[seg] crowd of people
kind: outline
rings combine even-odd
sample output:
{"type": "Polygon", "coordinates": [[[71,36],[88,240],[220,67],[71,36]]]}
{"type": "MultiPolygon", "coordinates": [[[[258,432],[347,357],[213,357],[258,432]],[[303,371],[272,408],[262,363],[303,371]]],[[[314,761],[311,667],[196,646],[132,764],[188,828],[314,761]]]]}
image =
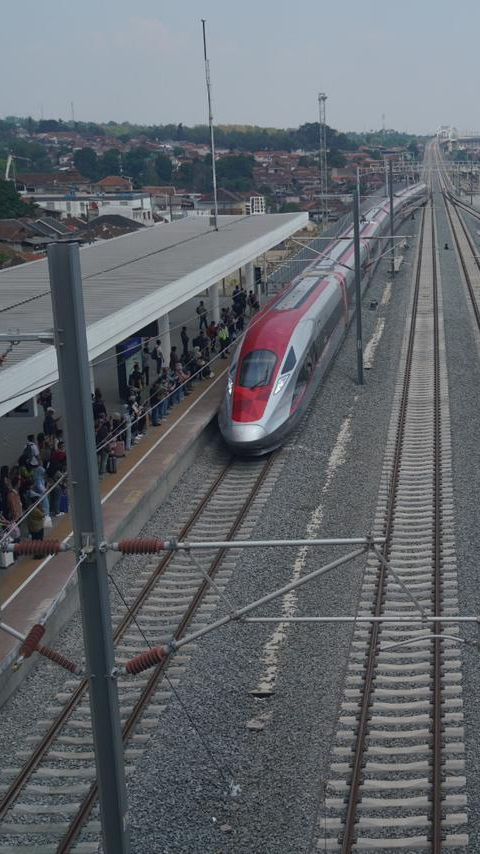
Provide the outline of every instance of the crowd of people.
{"type": "MultiPolygon", "coordinates": [[[[43,431],[36,434],[29,434],[17,463],[10,467],[5,465],[0,468],[0,533],[8,531],[11,540],[17,542],[28,535],[34,540],[43,540],[45,528],[52,527],[52,518],[62,515],[68,510],[68,495],[65,480],[67,460],[63,438],[63,432],[59,424],[60,420],[52,406],[44,405],[43,431]]],[[[43,392],[40,403],[51,403],[51,394],[46,400],[43,392]]]]}
{"type": "MultiPolygon", "coordinates": [[[[180,330],[181,351],[174,345],[167,356],[163,352],[161,339],[145,341],[128,377],[127,398],[120,411],[108,414],[101,390],[97,387],[92,395],[92,403],[99,476],[115,472],[118,458],[124,456],[132,446],[141,440],[149,425],[158,427],[168,416],[173,407],[190,394],[195,383],[214,376],[209,363],[216,354],[225,359],[233,340],[244,331],[246,314],[253,314],[260,308],[255,294],[236,286],[232,296],[232,306],[222,308],[219,324],[208,318],[208,310],[202,300],[197,307],[198,327],[192,340],[186,325],[180,330]]],[[[8,531],[11,540],[16,541],[29,535],[34,540],[43,540],[46,528],[52,527],[52,519],[68,511],[67,462],[61,420],[52,406],[52,391],[46,388],[39,396],[38,401],[44,411],[43,431],[29,436],[16,465],[0,467],[0,533],[8,531]]]]}

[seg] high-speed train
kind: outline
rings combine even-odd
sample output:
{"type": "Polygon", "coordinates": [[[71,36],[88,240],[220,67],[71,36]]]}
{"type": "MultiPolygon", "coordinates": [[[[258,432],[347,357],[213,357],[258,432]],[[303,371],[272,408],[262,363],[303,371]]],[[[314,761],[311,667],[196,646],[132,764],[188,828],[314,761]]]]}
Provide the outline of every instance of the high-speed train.
{"type": "MultiPolygon", "coordinates": [[[[255,316],[235,352],[230,366],[226,393],[218,415],[220,430],[226,442],[236,453],[246,455],[261,455],[280,446],[298,423],[313,394],[342,341],[355,310],[354,294],[355,286],[353,228],[350,228],[326,247],[321,256],[313,262],[255,316]]],[[[385,241],[365,239],[387,235],[389,230],[389,203],[386,199],[363,214],[360,226],[360,242],[362,287],[365,288],[385,247],[385,241]]],[[[394,195],[394,216],[396,225],[428,198],[425,184],[417,184],[394,195]]]]}

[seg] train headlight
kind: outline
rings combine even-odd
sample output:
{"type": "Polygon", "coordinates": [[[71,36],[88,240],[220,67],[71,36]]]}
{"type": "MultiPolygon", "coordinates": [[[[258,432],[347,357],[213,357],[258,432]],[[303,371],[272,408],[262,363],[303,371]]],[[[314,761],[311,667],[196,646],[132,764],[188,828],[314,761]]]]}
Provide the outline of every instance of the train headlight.
{"type": "Polygon", "coordinates": [[[278,394],[284,387],[289,379],[290,377],[290,373],[286,374],[284,374],[279,377],[276,383],[274,391],[274,395],[278,394]]]}
{"type": "Polygon", "coordinates": [[[231,376],[228,377],[227,385],[227,389],[228,395],[231,395],[233,391],[233,380],[231,376]]]}

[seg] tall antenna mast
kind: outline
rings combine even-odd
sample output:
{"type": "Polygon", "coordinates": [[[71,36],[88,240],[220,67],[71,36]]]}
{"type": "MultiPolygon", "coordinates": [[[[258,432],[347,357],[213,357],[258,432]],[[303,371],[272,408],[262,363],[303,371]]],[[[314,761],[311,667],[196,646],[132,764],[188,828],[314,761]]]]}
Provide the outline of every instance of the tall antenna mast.
{"type": "Polygon", "coordinates": [[[207,57],[206,36],[205,26],[206,20],[202,19],[203,38],[204,52],[205,70],[206,81],[208,101],[209,121],[211,149],[212,165],[212,174],[214,201],[214,227],[218,232],[218,210],[217,189],[216,174],[214,133],[212,107],[210,73],[209,62],[207,57]]]}
{"type": "Polygon", "coordinates": [[[324,93],[319,93],[318,97],[319,115],[319,160],[320,182],[320,206],[322,221],[324,223],[328,222],[328,200],[327,196],[328,188],[327,157],[326,126],[326,105],[327,95],[324,93]]]}
{"type": "Polygon", "coordinates": [[[72,124],[75,124],[75,119],[74,102],[72,101],[70,102],[71,110],[71,118],[72,124]]]}

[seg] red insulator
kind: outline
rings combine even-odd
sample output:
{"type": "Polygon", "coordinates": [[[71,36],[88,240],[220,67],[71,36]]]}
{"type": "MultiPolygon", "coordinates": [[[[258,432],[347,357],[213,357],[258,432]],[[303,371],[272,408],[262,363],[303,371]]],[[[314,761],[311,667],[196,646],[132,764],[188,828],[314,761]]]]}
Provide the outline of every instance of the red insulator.
{"type": "Polygon", "coordinates": [[[165,541],[154,538],[146,539],[126,539],[119,542],[118,545],[119,550],[124,554],[154,554],[163,551],[167,548],[167,544],[165,541]]]}
{"type": "Polygon", "coordinates": [[[79,666],[65,657],[60,653],[46,646],[38,646],[38,653],[70,672],[77,675],[81,670],[79,666]]]}
{"type": "Polygon", "coordinates": [[[45,633],[45,627],[40,624],[36,624],[31,629],[24,640],[20,650],[20,655],[24,658],[29,658],[37,648],[39,642],[45,633]]]}
{"type": "Polygon", "coordinates": [[[13,552],[15,556],[28,555],[38,555],[45,556],[58,554],[61,550],[61,543],[58,541],[52,541],[27,540],[14,544],[13,552]]]}
{"type": "Polygon", "coordinates": [[[128,662],[125,666],[126,672],[132,675],[137,675],[153,666],[164,663],[170,654],[170,650],[166,647],[163,646],[150,649],[137,656],[128,662]]]}

